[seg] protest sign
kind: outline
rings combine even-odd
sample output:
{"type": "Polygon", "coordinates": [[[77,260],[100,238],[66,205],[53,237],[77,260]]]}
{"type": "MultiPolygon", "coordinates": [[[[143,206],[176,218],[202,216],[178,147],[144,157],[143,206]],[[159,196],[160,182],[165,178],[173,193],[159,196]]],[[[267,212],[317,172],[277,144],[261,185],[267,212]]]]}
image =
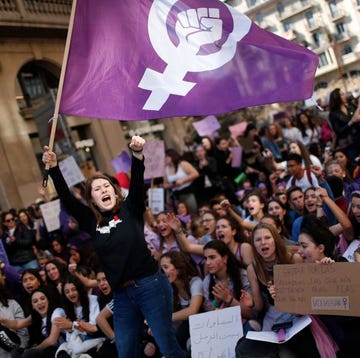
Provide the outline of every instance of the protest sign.
{"type": "Polygon", "coordinates": [[[165,173],[165,149],[164,142],[160,140],[155,141],[147,141],[144,147],[144,151],[143,151],[145,159],[145,168],[144,179],[150,179],[159,177],[163,177],[165,173]]]}
{"type": "Polygon", "coordinates": [[[74,157],[70,156],[58,163],[61,171],[68,186],[70,187],[84,181],[84,177],[81,171],[74,158],[74,157]]]}
{"type": "Polygon", "coordinates": [[[220,357],[235,358],[235,347],[238,341],[243,335],[243,330],[241,316],[241,311],[239,306],[236,306],[194,315],[189,317],[192,357],[196,358],[215,357],[220,357]]]}
{"type": "Polygon", "coordinates": [[[242,157],[243,147],[239,146],[235,147],[231,147],[232,157],[232,159],[231,166],[236,168],[240,166],[242,162],[242,157]]]}
{"type": "Polygon", "coordinates": [[[148,197],[149,203],[148,205],[149,207],[155,215],[159,214],[160,212],[164,211],[165,206],[164,199],[164,189],[162,188],[152,188],[148,189],[148,197]]]}
{"type": "Polygon", "coordinates": [[[274,283],[276,287],[276,292],[275,307],[277,311],[305,314],[340,315],[345,316],[360,316],[360,277],[359,272],[360,266],[356,263],[348,263],[318,264],[274,265],[274,283]]]}
{"type": "Polygon", "coordinates": [[[55,231],[56,230],[60,228],[60,220],[59,216],[60,212],[60,201],[61,200],[57,199],[56,200],[48,202],[48,203],[41,204],[40,207],[45,224],[48,231],[49,232],[55,231]]]}
{"type": "Polygon", "coordinates": [[[199,121],[195,122],[192,123],[199,136],[205,136],[207,135],[212,136],[210,135],[216,131],[216,130],[220,128],[220,124],[215,116],[208,116],[203,119],[199,121]]]}
{"type": "Polygon", "coordinates": [[[240,136],[243,136],[245,132],[246,128],[248,124],[248,122],[244,121],[243,122],[235,124],[228,127],[229,131],[230,131],[231,135],[232,138],[236,138],[240,136]]]}

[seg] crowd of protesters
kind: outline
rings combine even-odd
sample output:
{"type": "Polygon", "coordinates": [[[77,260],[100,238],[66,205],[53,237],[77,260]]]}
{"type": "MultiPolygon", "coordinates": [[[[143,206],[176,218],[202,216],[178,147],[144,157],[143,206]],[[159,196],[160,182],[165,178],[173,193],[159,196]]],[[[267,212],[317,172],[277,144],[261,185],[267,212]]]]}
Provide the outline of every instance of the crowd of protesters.
{"type": "MultiPolygon", "coordinates": [[[[166,194],[166,210],[156,214],[148,207],[144,214],[144,236],[150,254],[173,288],[172,327],[179,347],[190,356],[189,315],[234,306],[240,306],[244,332],[272,329],[273,325],[294,320],[295,314],[275,311],[276,293],[273,272],[274,265],[315,263],[327,265],[337,262],[360,262],[360,110],[355,100],[349,100],[338,88],[330,96],[328,120],[320,120],[312,110],[300,110],[296,113],[286,113],[267,126],[258,126],[248,122],[244,134],[236,138],[223,134],[200,138],[193,143],[187,141],[187,152],[183,155],[170,148],[166,150],[164,179],[160,183],[166,194]],[[232,149],[235,145],[243,148],[242,164],[236,167],[232,166],[232,149]]],[[[0,330],[9,337],[7,342],[0,338],[0,357],[117,357],[116,336],[113,324],[117,310],[114,306],[113,293],[119,288],[109,284],[99,259],[93,248],[91,235],[62,202],[59,231],[47,232],[38,202],[25,209],[2,212],[0,251],[0,330]]],[[[311,316],[312,323],[281,346],[295,357],[358,357],[356,340],[360,332],[359,317],[320,316],[311,316]]],[[[277,357],[280,350],[280,345],[241,338],[236,347],[236,357],[277,357]]],[[[143,357],[164,357],[157,344],[159,340],[144,320],[138,342],[143,357]]],[[[76,199],[85,206],[85,193],[80,191],[76,199]]],[[[122,288],[136,284],[136,280],[127,280],[122,288]]],[[[116,179],[109,176],[109,180],[116,187],[116,179]]]]}

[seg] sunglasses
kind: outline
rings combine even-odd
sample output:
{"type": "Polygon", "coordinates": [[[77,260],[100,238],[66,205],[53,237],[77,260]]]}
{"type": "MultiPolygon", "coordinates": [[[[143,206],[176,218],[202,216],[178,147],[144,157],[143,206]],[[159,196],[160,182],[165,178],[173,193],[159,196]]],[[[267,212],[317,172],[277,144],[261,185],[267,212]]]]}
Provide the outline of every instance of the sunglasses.
{"type": "Polygon", "coordinates": [[[9,223],[10,222],[14,222],[15,220],[16,219],[13,218],[5,220],[5,222],[9,223]]]}
{"type": "Polygon", "coordinates": [[[279,192],[274,194],[277,196],[286,195],[286,192],[279,192]]]}

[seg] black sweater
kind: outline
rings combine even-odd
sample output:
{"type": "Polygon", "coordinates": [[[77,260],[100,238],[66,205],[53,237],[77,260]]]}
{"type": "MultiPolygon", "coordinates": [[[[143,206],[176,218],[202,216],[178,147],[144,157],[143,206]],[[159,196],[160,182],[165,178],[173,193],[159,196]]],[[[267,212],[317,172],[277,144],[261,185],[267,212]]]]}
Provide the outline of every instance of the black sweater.
{"type": "Polygon", "coordinates": [[[134,157],[132,159],[130,188],[127,198],[121,203],[119,211],[116,213],[107,212],[103,213],[105,221],[101,227],[97,227],[96,221],[91,209],[80,202],[71,194],[58,166],[50,169],[50,173],[59,196],[68,211],[77,219],[82,230],[86,231],[91,235],[93,246],[98,256],[103,269],[110,284],[113,290],[117,291],[121,289],[124,282],[145,277],[155,273],[158,269],[158,265],[151,255],[147,247],[144,237],[144,227],[143,214],[145,210],[145,206],[144,202],[145,196],[143,175],[145,167],[142,161],[134,157]]]}

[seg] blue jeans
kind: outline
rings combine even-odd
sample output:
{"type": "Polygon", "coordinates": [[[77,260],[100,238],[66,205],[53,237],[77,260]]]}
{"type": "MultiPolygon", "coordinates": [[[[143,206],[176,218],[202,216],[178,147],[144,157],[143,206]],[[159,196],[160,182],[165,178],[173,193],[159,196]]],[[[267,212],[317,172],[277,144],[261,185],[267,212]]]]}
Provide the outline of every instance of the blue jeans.
{"type": "Polygon", "coordinates": [[[145,319],[149,325],[156,342],[163,356],[167,358],[186,358],[185,354],[181,349],[176,339],[172,325],[172,321],[173,297],[171,285],[165,275],[159,271],[157,273],[138,280],[134,284],[114,293],[114,327],[116,344],[118,352],[120,358],[135,358],[142,357],[141,344],[141,338],[143,334],[143,323],[145,319]]]}
{"type": "Polygon", "coordinates": [[[13,265],[13,268],[18,272],[22,270],[31,269],[37,269],[39,268],[38,261],[35,259],[20,265],[13,265]]]}

